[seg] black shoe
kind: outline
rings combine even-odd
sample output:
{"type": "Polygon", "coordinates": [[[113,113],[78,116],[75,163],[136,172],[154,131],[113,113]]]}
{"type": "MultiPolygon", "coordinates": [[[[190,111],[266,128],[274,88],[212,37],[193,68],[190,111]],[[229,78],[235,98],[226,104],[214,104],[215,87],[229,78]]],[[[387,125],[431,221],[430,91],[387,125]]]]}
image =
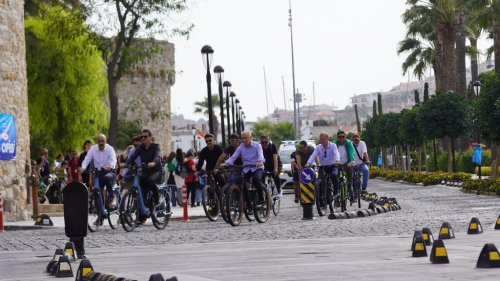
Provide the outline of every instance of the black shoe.
{"type": "Polygon", "coordinates": [[[365,189],[361,191],[361,195],[367,195],[368,193],[366,189],[365,189]]]}
{"type": "Polygon", "coordinates": [[[295,203],[299,203],[299,198],[296,197],[294,200],[295,203]]]}
{"type": "Polygon", "coordinates": [[[200,206],[200,202],[198,202],[197,201],[196,206],[200,206]]]}

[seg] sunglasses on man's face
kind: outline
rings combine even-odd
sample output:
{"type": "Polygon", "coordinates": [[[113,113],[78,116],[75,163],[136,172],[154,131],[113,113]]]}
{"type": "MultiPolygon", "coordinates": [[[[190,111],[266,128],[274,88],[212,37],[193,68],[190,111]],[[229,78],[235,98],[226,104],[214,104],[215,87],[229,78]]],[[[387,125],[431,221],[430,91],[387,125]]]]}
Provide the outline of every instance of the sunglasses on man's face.
{"type": "Polygon", "coordinates": [[[213,140],[211,139],[205,139],[205,141],[208,145],[208,143],[212,143],[213,140]]]}
{"type": "Polygon", "coordinates": [[[149,137],[148,135],[144,135],[143,134],[142,139],[145,139],[149,137]]]}
{"type": "Polygon", "coordinates": [[[339,138],[345,138],[345,136],[344,135],[340,135],[340,136],[337,137],[339,138]]]}
{"type": "Polygon", "coordinates": [[[268,141],[261,141],[262,144],[266,144],[270,142],[268,141]]]}

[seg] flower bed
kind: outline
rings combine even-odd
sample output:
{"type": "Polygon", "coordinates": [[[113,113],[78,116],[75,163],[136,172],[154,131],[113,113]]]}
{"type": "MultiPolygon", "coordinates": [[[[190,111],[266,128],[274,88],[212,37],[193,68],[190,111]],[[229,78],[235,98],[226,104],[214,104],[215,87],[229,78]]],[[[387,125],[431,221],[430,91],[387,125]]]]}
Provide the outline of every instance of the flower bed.
{"type": "Polygon", "coordinates": [[[408,172],[399,171],[395,170],[383,170],[376,168],[370,170],[370,178],[382,177],[393,182],[397,180],[400,180],[411,183],[421,183],[426,186],[429,185],[433,185],[441,183],[442,181],[447,182],[462,182],[471,179],[471,175],[467,173],[460,172],[451,174],[442,172],[422,173],[412,171],[408,172]]]}

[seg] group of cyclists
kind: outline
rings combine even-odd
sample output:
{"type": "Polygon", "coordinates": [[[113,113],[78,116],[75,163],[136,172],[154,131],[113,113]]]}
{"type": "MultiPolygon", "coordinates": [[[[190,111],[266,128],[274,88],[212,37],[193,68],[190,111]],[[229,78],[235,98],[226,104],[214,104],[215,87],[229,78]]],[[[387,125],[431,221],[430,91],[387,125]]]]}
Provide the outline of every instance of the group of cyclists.
{"type": "MultiPolygon", "coordinates": [[[[198,161],[194,162],[188,150],[184,163],[176,163],[180,165],[187,163],[190,170],[189,176],[184,179],[186,185],[191,192],[191,202],[194,206],[194,186],[198,184],[194,179],[207,172],[213,175],[214,183],[219,186],[219,191],[230,181],[223,171],[228,166],[240,168],[246,181],[259,190],[266,190],[270,184],[277,190],[269,190],[269,194],[274,194],[273,200],[281,199],[282,195],[281,184],[279,174],[281,166],[277,146],[271,142],[268,135],[259,135],[259,141],[253,140],[251,132],[243,131],[240,138],[236,133],[229,136],[230,144],[224,148],[220,147],[212,134],[206,134],[204,138],[206,145],[198,154],[198,161]]],[[[159,145],[153,142],[153,136],[151,130],[143,129],[140,136],[133,139],[134,146],[129,152],[124,163],[118,163],[114,148],[107,143],[106,135],[101,134],[96,137],[96,145],[91,145],[90,141],[84,144],[85,151],[80,157],[78,172],[84,175],[88,174],[90,165],[94,171],[93,176],[105,190],[106,206],[111,209],[120,203],[113,192],[113,187],[117,178],[117,170],[120,169],[125,180],[128,168],[134,165],[142,168],[142,172],[133,181],[132,185],[140,185],[140,190],[144,199],[151,193],[154,207],[158,207],[165,199],[163,194],[159,192],[158,185],[164,180],[162,159],[159,145]]],[[[299,202],[299,173],[304,168],[310,167],[314,163],[322,169],[331,179],[334,195],[339,194],[339,180],[338,175],[339,167],[347,172],[347,182],[350,187],[352,180],[351,170],[355,169],[363,175],[362,188],[361,192],[365,194],[368,182],[368,167],[370,161],[366,145],[360,138],[359,134],[353,134],[352,141],[347,139],[344,131],[337,131],[336,142],[330,142],[328,133],[319,134],[320,143],[314,148],[305,141],[300,141],[296,143],[297,150],[291,155],[294,186],[295,202],[299,202]]],[[[47,150],[42,150],[42,159],[38,161],[38,169],[41,175],[47,170],[46,155],[47,150]]],[[[264,192],[258,192],[258,202],[266,200],[264,192]]],[[[350,200],[354,199],[354,194],[350,192],[350,200]]],[[[220,212],[228,211],[219,207],[220,212]]],[[[147,218],[140,218],[141,223],[147,218]]]]}

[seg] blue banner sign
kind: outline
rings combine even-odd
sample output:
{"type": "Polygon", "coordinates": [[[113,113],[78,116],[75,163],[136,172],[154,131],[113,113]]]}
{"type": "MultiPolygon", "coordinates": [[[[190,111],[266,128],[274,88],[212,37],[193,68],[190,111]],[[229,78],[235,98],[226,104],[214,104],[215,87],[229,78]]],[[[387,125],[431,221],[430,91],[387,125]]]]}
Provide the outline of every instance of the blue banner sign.
{"type": "Polygon", "coordinates": [[[15,119],[13,115],[9,114],[0,114],[0,160],[14,160],[16,156],[16,132],[15,119]]]}

